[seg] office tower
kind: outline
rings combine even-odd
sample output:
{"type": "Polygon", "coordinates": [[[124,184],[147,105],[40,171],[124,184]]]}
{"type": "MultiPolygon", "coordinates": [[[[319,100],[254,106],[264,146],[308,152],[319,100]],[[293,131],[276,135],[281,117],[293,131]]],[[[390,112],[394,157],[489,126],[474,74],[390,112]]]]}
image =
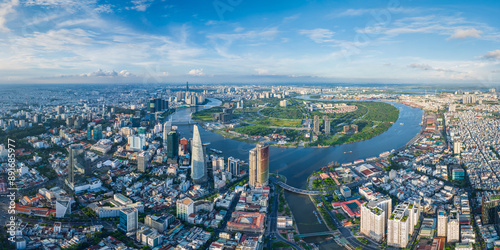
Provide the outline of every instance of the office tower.
{"type": "Polygon", "coordinates": [[[138,154],[137,159],[137,170],[140,172],[146,172],[147,166],[149,159],[148,153],[146,152],[142,152],[138,154]]]}
{"type": "Polygon", "coordinates": [[[457,211],[451,211],[447,222],[447,242],[459,242],[460,238],[460,230],[459,215],[457,211]]]}
{"type": "Polygon", "coordinates": [[[99,141],[98,140],[102,139],[102,126],[103,125],[99,124],[95,126],[92,133],[93,133],[93,140],[99,141]]]}
{"type": "Polygon", "coordinates": [[[178,135],[177,131],[170,131],[167,136],[167,157],[170,158],[174,158],[178,156],[179,154],[179,133],[178,135]]]}
{"type": "Polygon", "coordinates": [[[489,224],[495,223],[495,216],[499,216],[497,212],[500,212],[500,194],[490,194],[486,195],[483,195],[482,200],[482,222],[484,225],[489,224]]]}
{"type": "Polygon", "coordinates": [[[239,163],[237,160],[232,157],[229,157],[228,160],[228,167],[227,171],[231,173],[233,177],[239,175],[240,172],[239,163]]]}
{"type": "Polygon", "coordinates": [[[74,121],[72,117],[67,117],[66,120],[66,126],[68,127],[72,127],[74,125],[74,121]]]}
{"type": "Polygon", "coordinates": [[[161,111],[168,110],[168,101],[164,100],[160,98],[151,98],[149,101],[149,112],[152,114],[156,113],[161,111]]]}
{"type": "Polygon", "coordinates": [[[258,144],[254,149],[250,150],[249,155],[249,184],[251,188],[258,188],[263,187],[268,185],[269,175],[269,146],[267,145],[258,144]]]}
{"type": "Polygon", "coordinates": [[[381,241],[384,239],[386,230],[386,223],[388,218],[391,213],[392,207],[392,200],[388,197],[378,199],[367,202],[361,206],[361,219],[360,232],[365,235],[377,241],[381,241]]]}
{"type": "Polygon", "coordinates": [[[176,203],[177,218],[186,222],[190,214],[194,213],[194,203],[192,199],[188,198],[185,198],[181,200],[177,200],[176,203]]]}
{"type": "Polygon", "coordinates": [[[324,117],[323,115],[324,125],[324,131],[326,135],[330,134],[331,127],[330,129],[330,127],[331,123],[328,116],[326,114],[324,117]]]}
{"type": "Polygon", "coordinates": [[[414,230],[414,226],[419,222],[419,206],[420,206],[418,202],[411,202],[407,201],[397,206],[391,215],[388,220],[388,225],[387,242],[388,246],[392,246],[397,247],[404,248],[408,245],[410,236],[411,236],[414,230]]]}
{"type": "Polygon", "coordinates": [[[131,232],[137,230],[138,226],[138,210],[135,208],[124,208],[126,209],[121,209],[119,214],[120,220],[120,222],[117,228],[125,232],[131,232]]]}
{"type": "Polygon", "coordinates": [[[71,214],[71,201],[70,199],[66,199],[62,198],[56,200],[56,218],[62,218],[66,216],[71,214]]]}
{"type": "Polygon", "coordinates": [[[93,122],[91,122],[87,124],[87,140],[92,140],[93,138],[93,131],[95,125],[97,125],[93,122]]]}
{"type": "Polygon", "coordinates": [[[315,134],[319,134],[319,117],[320,116],[316,115],[314,117],[313,127],[313,131],[315,134]]]}
{"type": "Polygon", "coordinates": [[[186,84],[186,92],[189,92],[189,86],[187,81],[186,84]]]}
{"type": "Polygon", "coordinates": [[[437,236],[440,237],[446,237],[447,229],[448,216],[445,210],[439,210],[437,214],[437,236]]]}
{"type": "Polygon", "coordinates": [[[194,124],[193,132],[192,151],[191,177],[195,183],[203,183],[207,181],[207,177],[203,147],[199,131],[198,126],[194,124]]]}
{"type": "Polygon", "coordinates": [[[166,121],[163,126],[163,144],[165,148],[167,144],[167,138],[168,134],[172,129],[172,122],[170,121],[166,121]]]}
{"type": "Polygon", "coordinates": [[[70,184],[72,186],[85,180],[86,176],[89,172],[89,162],[85,158],[85,152],[83,146],[80,144],[69,145],[68,152],[68,178],[67,180],[70,184]]]}

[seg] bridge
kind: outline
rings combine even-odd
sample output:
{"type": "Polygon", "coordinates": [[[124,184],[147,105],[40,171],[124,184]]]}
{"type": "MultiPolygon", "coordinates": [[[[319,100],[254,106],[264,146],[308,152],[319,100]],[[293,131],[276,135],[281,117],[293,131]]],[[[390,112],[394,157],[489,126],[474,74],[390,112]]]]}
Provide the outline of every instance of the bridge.
{"type": "Polygon", "coordinates": [[[332,231],[325,231],[323,232],[310,233],[304,234],[299,234],[296,236],[303,238],[307,237],[322,236],[332,235],[336,232],[332,231]]]}
{"type": "Polygon", "coordinates": [[[277,184],[286,190],[296,193],[308,195],[327,195],[328,193],[332,193],[333,191],[328,192],[326,191],[315,191],[305,190],[293,187],[280,181],[273,178],[270,178],[273,182],[277,184]]]}

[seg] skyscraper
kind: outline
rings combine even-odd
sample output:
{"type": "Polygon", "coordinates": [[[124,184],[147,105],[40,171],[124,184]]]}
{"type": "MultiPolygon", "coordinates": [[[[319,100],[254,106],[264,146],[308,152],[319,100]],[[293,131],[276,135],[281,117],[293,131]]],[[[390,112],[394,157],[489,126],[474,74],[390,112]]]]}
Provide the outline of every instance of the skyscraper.
{"type": "Polygon", "coordinates": [[[437,214],[437,236],[440,237],[446,237],[447,230],[447,226],[448,218],[446,211],[442,210],[439,210],[437,214]]]}
{"type": "Polygon", "coordinates": [[[482,202],[482,221],[484,225],[489,224],[491,224],[495,222],[495,216],[498,216],[498,212],[500,212],[500,194],[498,193],[496,194],[483,195],[482,202]]]}
{"type": "Polygon", "coordinates": [[[84,180],[89,171],[89,164],[85,157],[85,152],[83,146],[80,144],[69,145],[68,152],[68,177],[67,182],[72,186],[84,180]]]}
{"type": "Polygon", "coordinates": [[[263,187],[268,185],[269,175],[269,145],[264,145],[258,144],[254,149],[250,150],[249,155],[249,184],[251,188],[256,188],[263,187]]]}
{"type": "Polygon", "coordinates": [[[168,133],[172,130],[172,122],[170,121],[166,121],[163,126],[163,144],[165,148],[167,144],[167,137],[168,133]]]}
{"type": "Polygon", "coordinates": [[[149,157],[147,153],[145,152],[141,152],[137,157],[137,170],[140,172],[146,172],[147,166],[149,159],[149,157]]]}
{"type": "Polygon", "coordinates": [[[167,136],[167,157],[170,158],[174,158],[178,156],[179,152],[179,133],[178,135],[177,131],[170,131],[167,136]]]}
{"type": "Polygon", "coordinates": [[[240,170],[239,166],[239,162],[235,159],[233,157],[229,157],[227,167],[228,167],[227,171],[229,172],[234,176],[240,175],[239,174],[240,170]]]}
{"type": "Polygon", "coordinates": [[[138,229],[138,210],[135,208],[126,208],[121,210],[120,210],[119,214],[120,222],[118,226],[118,228],[125,232],[130,232],[138,229]]]}
{"type": "Polygon", "coordinates": [[[412,235],[414,230],[414,226],[419,222],[420,213],[419,212],[419,203],[407,201],[397,206],[391,215],[388,220],[387,245],[397,247],[404,248],[408,245],[410,236],[412,235]]]}
{"type": "Polygon", "coordinates": [[[367,202],[361,206],[361,219],[360,232],[365,235],[377,241],[382,241],[385,236],[386,227],[388,218],[391,213],[392,207],[392,201],[389,197],[385,197],[367,202]]]}
{"type": "Polygon", "coordinates": [[[328,116],[326,114],[324,117],[323,115],[324,125],[324,131],[326,135],[330,134],[330,121],[328,116]]]}
{"type": "Polygon", "coordinates": [[[205,160],[202,142],[199,132],[198,126],[194,125],[193,131],[192,152],[191,173],[191,177],[195,183],[202,183],[206,182],[207,176],[205,164],[205,160]]]}
{"type": "Polygon", "coordinates": [[[460,225],[458,216],[459,216],[458,212],[456,211],[450,211],[450,214],[448,218],[447,227],[447,242],[458,242],[460,239],[460,225]]]}
{"type": "Polygon", "coordinates": [[[319,134],[319,117],[320,116],[316,115],[314,117],[313,127],[313,131],[315,134],[319,134]]]}

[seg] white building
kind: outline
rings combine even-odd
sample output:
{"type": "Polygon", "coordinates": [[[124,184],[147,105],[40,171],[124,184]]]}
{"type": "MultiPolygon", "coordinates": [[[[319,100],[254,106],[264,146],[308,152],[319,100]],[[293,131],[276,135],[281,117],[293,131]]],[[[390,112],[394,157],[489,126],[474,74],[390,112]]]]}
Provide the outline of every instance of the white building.
{"type": "Polygon", "coordinates": [[[460,238],[460,232],[459,215],[457,211],[451,211],[449,217],[448,216],[447,229],[447,242],[459,242],[460,238]]]}
{"type": "Polygon", "coordinates": [[[398,205],[390,217],[389,216],[388,225],[387,242],[388,246],[392,246],[397,247],[404,248],[408,245],[410,236],[414,230],[414,226],[418,223],[420,215],[420,207],[418,202],[411,202],[407,201],[402,204],[398,205]]]}
{"type": "Polygon", "coordinates": [[[190,214],[194,213],[194,203],[192,199],[188,198],[185,198],[181,200],[177,200],[176,204],[177,218],[181,219],[179,220],[187,221],[188,218],[190,214]]]}
{"type": "Polygon", "coordinates": [[[392,207],[392,200],[388,197],[378,199],[367,202],[361,206],[361,219],[360,232],[365,235],[377,241],[381,241],[384,239],[386,228],[386,222],[388,217],[391,213],[392,207]]]}
{"type": "Polygon", "coordinates": [[[447,228],[448,218],[446,211],[442,210],[439,210],[437,214],[437,236],[440,237],[446,237],[447,232],[447,228]]]}

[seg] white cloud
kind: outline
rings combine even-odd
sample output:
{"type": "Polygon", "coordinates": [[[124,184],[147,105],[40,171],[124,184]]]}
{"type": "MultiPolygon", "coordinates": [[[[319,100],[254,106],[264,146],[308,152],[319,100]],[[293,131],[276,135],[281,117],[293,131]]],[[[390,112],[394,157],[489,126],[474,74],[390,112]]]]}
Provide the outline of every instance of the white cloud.
{"type": "Polygon", "coordinates": [[[6,2],[0,3],[0,32],[6,32],[10,30],[6,27],[7,18],[7,15],[11,14],[15,12],[15,10],[14,8],[19,5],[19,0],[12,0],[6,2]]]}
{"type": "Polygon", "coordinates": [[[495,51],[490,51],[486,54],[483,57],[483,58],[488,59],[500,59],[500,50],[493,50],[495,51]]]}
{"type": "Polygon", "coordinates": [[[426,71],[430,71],[447,72],[455,72],[454,70],[438,68],[433,67],[427,64],[411,63],[413,64],[408,65],[408,67],[422,70],[426,71]]]}
{"type": "Polygon", "coordinates": [[[79,76],[84,77],[130,77],[134,75],[130,73],[130,72],[126,70],[122,70],[118,72],[114,71],[116,70],[110,71],[104,71],[101,69],[100,69],[94,72],[80,74],[79,76]]]}
{"type": "Polygon", "coordinates": [[[315,42],[318,43],[331,42],[336,40],[331,39],[335,33],[336,32],[334,32],[330,30],[321,28],[316,28],[318,29],[306,30],[301,30],[300,29],[299,34],[305,35],[315,42]]]}
{"type": "Polygon", "coordinates": [[[138,11],[146,11],[148,7],[152,4],[154,0],[133,0],[131,1],[134,6],[132,7],[130,7],[130,9],[134,9],[138,11]]]}
{"type": "Polygon", "coordinates": [[[204,74],[203,69],[191,69],[188,73],[189,75],[196,76],[201,76],[205,75],[205,72],[204,74]]]}
{"type": "Polygon", "coordinates": [[[258,68],[254,70],[256,71],[258,75],[268,75],[269,73],[270,72],[266,69],[265,69],[258,68]]]}
{"type": "Polygon", "coordinates": [[[453,34],[448,38],[451,39],[464,39],[470,37],[479,38],[481,35],[482,33],[483,32],[474,28],[469,28],[471,29],[456,29],[453,34]]]}

